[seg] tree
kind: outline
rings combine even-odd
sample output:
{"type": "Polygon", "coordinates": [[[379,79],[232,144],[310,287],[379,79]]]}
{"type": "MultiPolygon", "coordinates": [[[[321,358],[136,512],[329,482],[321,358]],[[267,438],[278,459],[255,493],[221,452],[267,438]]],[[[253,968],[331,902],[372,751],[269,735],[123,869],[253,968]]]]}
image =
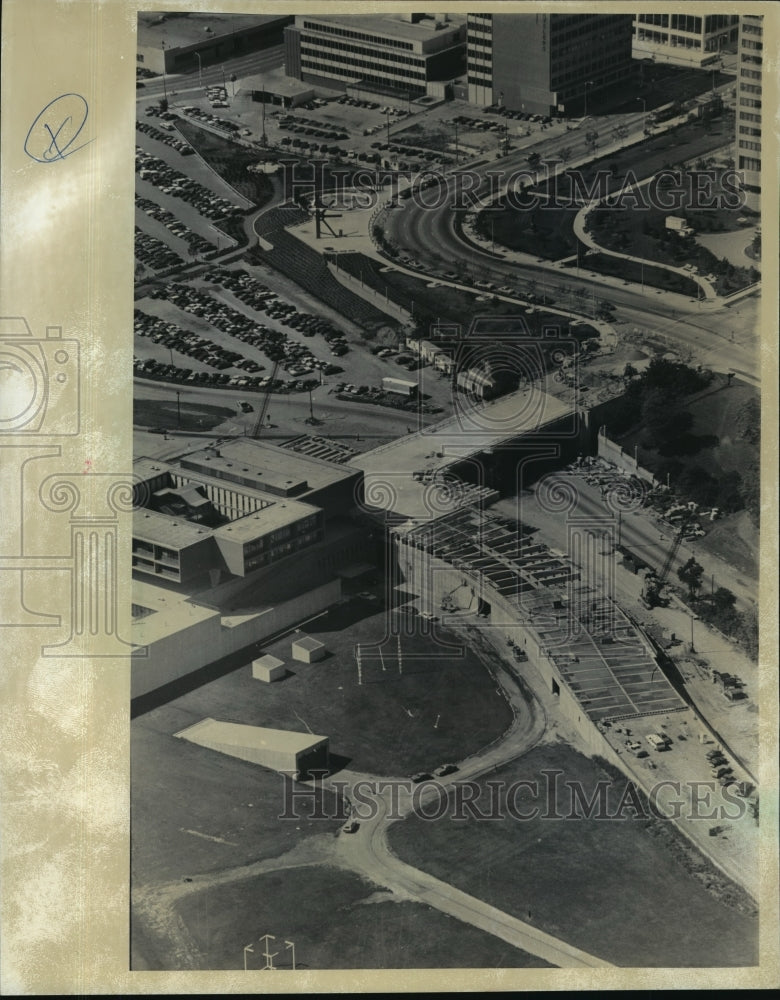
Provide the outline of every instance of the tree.
{"type": "Polygon", "coordinates": [[[163,97],[159,99],[159,105],[161,112],[167,112],[169,106],[167,98],[163,97]]]}
{"type": "Polygon", "coordinates": [[[559,150],[558,154],[564,164],[570,159],[573,151],[571,146],[564,146],[559,150]]]}
{"type": "Polygon", "coordinates": [[[585,138],[586,144],[590,147],[592,151],[596,148],[599,137],[597,131],[591,130],[586,133],[585,138]]]}
{"type": "Polygon", "coordinates": [[[537,152],[533,152],[527,157],[527,161],[531,170],[535,172],[538,168],[541,162],[541,155],[537,152]]]}
{"type": "Polygon", "coordinates": [[[704,572],[703,568],[692,555],[684,565],[678,568],[677,573],[678,577],[682,583],[688,587],[689,598],[692,600],[700,589],[704,572]]]}

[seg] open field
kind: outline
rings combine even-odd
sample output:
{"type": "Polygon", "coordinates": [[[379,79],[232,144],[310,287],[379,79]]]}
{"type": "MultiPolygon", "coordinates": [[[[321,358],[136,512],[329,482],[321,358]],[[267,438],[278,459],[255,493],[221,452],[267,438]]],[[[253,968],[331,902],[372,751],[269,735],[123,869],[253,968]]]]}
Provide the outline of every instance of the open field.
{"type": "MultiPolygon", "coordinates": [[[[293,941],[297,969],[398,968],[404,969],[446,967],[501,968],[548,967],[546,962],[423,904],[402,901],[353,874],[328,867],[316,866],[269,873],[253,879],[210,889],[182,898],[175,909],[196,941],[203,956],[202,969],[239,969],[243,967],[243,946],[266,932],[276,935],[270,951],[278,952],[273,965],[279,969],[291,969],[291,951],[282,942],[293,941]]],[[[263,945],[256,943],[248,958],[248,969],[264,969],[263,945]]]]}
{"type": "MultiPolygon", "coordinates": [[[[593,954],[620,965],[689,967],[752,965],[757,961],[757,922],[743,893],[711,870],[702,857],[682,843],[667,821],[632,819],[629,811],[623,821],[588,818],[533,820],[502,819],[428,822],[415,816],[390,828],[390,844],[402,859],[593,954]],[[736,907],[742,901],[746,912],[736,907]]],[[[590,798],[598,780],[610,777],[594,762],[562,744],[538,746],[521,759],[490,775],[490,781],[538,780],[544,788],[543,769],[560,770],[556,811],[565,816],[571,812],[571,798],[564,782],[579,781],[590,798]]],[[[542,812],[548,806],[524,793],[516,798],[517,808],[527,812],[536,803],[542,812]]],[[[610,794],[610,801],[620,802],[621,777],[610,794]]],[[[488,811],[489,789],[484,787],[483,811],[488,811]]]]}
{"type": "Polygon", "coordinates": [[[175,388],[170,389],[171,401],[165,401],[139,398],[136,393],[133,403],[133,423],[145,427],[151,427],[169,430],[176,429],[201,431],[210,430],[237,414],[234,408],[213,406],[203,403],[180,403],[178,409],[175,397],[175,388]]]}
{"type": "Polygon", "coordinates": [[[414,634],[401,636],[402,671],[399,675],[396,638],[385,638],[385,612],[374,612],[380,604],[359,600],[330,610],[304,631],[325,643],[330,655],[320,663],[306,664],[290,660],[290,637],[262,648],[286,662],[289,676],[270,685],[252,679],[249,653],[246,665],[153,711],[154,725],[173,733],[208,716],[247,724],[319,733],[330,737],[331,754],[350,769],[402,775],[469,755],[501,735],[511,723],[511,713],[493,678],[477,656],[451,633],[437,632],[438,642],[412,623],[414,634]],[[355,649],[360,644],[363,683],[359,685],[355,649]]]}

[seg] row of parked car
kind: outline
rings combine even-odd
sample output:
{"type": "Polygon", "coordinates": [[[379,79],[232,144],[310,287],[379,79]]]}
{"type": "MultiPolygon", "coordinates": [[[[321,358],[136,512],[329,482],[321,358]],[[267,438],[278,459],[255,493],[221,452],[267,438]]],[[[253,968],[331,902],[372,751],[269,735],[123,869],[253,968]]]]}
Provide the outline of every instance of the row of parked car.
{"type": "Polygon", "coordinates": [[[188,117],[201,122],[230,135],[234,135],[240,132],[243,134],[250,135],[250,129],[242,130],[239,124],[211,113],[195,107],[182,107],[182,112],[188,117]]]}
{"type": "Polygon", "coordinates": [[[331,140],[342,141],[349,138],[349,133],[344,129],[322,123],[314,119],[291,115],[279,116],[278,125],[280,129],[302,135],[308,135],[331,140]]]}
{"type": "Polygon", "coordinates": [[[182,140],[178,133],[172,133],[173,125],[166,129],[163,125],[164,130],[159,129],[147,122],[141,121],[136,121],[136,130],[146,135],[155,140],[161,142],[176,150],[182,155],[193,155],[194,151],[190,144],[182,140]]]}
{"type": "Polygon", "coordinates": [[[141,310],[134,309],[134,334],[193,358],[211,367],[221,370],[233,367],[243,368],[248,371],[257,372],[264,370],[264,366],[243,357],[240,353],[229,350],[214,342],[191,331],[187,331],[158,317],[145,313],[141,310]]]}
{"type": "Polygon", "coordinates": [[[136,225],[134,243],[134,255],[145,267],[157,271],[164,271],[183,265],[183,258],[158,239],[144,232],[136,225]]]}
{"type": "Polygon", "coordinates": [[[484,108],[484,112],[492,114],[496,114],[506,118],[522,121],[526,121],[548,125],[552,123],[552,118],[549,116],[545,116],[537,114],[531,114],[520,111],[514,111],[502,106],[494,105],[484,108]]]}
{"type": "Polygon", "coordinates": [[[193,179],[170,167],[162,160],[136,146],[136,171],[140,179],[149,181],[164,193],[177,197],[190,204],[203,216],[216,222],[243,215],[243,210],[227,199],[219,196],[193,179]]]}
{"type": "Polygon", "coordinates": [[[135,200],[136,207],[146,215],[159,221],[174,235],[188,243],[193,255],[208,253],[216,249],[214,245],[191,230],[172,213],[153,201],[136,195],[135,200]]]}
{"type": "Polygon", "coordinates": [[[211,277],[252,309],[263,312],[280,319],[288,326],[300,330],[306,336],[321,334],[328,343],[332,353],[341,356],[348,352],[349,348],[342,332],[330,323],[310,314],[299,311],[292,304],[284,302],[264,285],[245,271],[220,268],[211,273],[211,277]]]}
{"type": "Polygon", "coordinates": [[[305,391],[319,384],[319,379],[286,381],[268,376],[253,376],[231,375],[226,372],[194,371],[188,368],[181,368],[173,364],[168,364],[152,359],[141,359],[134,355],[133,364],[134,376],[165,380],[180,384],[193,384],[211,388],[241,389],[255,391],[268,391],[281,394],[305,391]]]}

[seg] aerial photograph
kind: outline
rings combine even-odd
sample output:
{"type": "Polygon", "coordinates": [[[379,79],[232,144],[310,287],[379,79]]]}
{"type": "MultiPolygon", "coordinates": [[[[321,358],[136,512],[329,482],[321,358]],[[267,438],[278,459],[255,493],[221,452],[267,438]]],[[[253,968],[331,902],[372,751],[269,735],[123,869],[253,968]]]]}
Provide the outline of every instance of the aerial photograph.
{"type": "Polygon", "coordinates": [[[278,13],[247,2],[242,13],[181,10],[137,13],[135,148],[130,876],[131,970],[740,969],[759,965],[760,836],[758,606],[761,419],[761,134],[763,17],[693,6],[694,13],[408,13],[278,13]]]}

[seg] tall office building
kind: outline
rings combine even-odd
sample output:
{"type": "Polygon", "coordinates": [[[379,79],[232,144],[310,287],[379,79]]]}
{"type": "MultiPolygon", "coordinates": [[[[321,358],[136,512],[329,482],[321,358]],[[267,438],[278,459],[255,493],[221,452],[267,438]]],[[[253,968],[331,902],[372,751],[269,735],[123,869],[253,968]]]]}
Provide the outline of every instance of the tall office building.
{"type": "Polygon", "coordinates": [[[658,62],[694,67],[705,66],[717,60],[722,49],[737,40],[739,14],[700,15],[692,14],[653,13],[655,14],[636,14],[633,25],[633,55],[636,60],[650,58],[658,62]]]}
{"type": "Polygon", "coordinates": [[[747,208],[759,210],[761,187],[761,139],[762,81],[763,17],[753,15],[741,15],[739,28],[736,124],[736,169],[744,174],[743,186],[747,208]]]}
{"type": "Polygon", "coordinates": [[[424,96],[432,83],[450,80],[463,72],[466,31],[462,16],[417,14],[323,15],[296,15],[295,23],[285,30],[285,67],[287,75],[315,85],[344,90],[349,85],[378,93],[399,94],[412,98],[424,96]]]}
{"type": "Polygon", "coordinates": [[[544,115],[575,111],[580,113],[598,92],[628,79],[632,72],[632,15],[548,14],[480,14],[468,14],[467,56],[469,101],[479,105],[502,104],[511,109],[544,115]]]}

